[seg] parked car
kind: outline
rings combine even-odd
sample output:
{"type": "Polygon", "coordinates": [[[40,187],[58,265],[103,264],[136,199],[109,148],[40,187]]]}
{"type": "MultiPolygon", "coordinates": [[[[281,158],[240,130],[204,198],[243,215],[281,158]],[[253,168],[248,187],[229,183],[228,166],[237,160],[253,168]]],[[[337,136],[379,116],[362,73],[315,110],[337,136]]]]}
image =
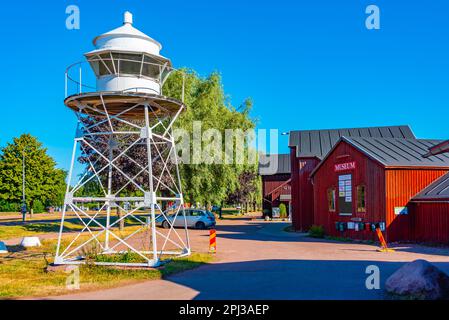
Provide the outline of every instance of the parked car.
{"type": "MultiPolygon", "coordinates": [[[[185,209],[185,219],[189,228],[202,229],[210,228],[215,226],[216,222],[214,214],[209,211],[205,210],[197,209],[185,209]]],[[[171,215],[166,218],[163,216],[159,216],[156,220],[156,226],[162,227],[166,229],[170,228],[170,223],[177,227],[184,227],[184,217],[180,211],[178,215],[175,220],[175,214],[171,215]]]]}

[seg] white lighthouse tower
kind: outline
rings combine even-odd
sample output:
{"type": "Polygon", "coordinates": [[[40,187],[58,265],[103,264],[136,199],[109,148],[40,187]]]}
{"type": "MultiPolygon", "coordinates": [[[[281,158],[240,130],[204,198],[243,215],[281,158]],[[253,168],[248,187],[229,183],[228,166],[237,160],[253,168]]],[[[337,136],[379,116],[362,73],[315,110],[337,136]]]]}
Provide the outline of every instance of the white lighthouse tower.
{"type": "MultiPolygon", "coordinates": [[[[65,105],[74,111],[78,119],[77,134],[75,138],[56,256],[54,264],[79,264],[89,262],[102,265],[157,266],[167,257],[190,255],[190,250],[180,178],[172,129],[175,121],[185,108],[183,102],[163,95],[162,86],[173,69],[170,60],[161,55],[161,44],[135,28],[131,13],[125,12],[123,26],[94,38],[95,49],[84,55],[96,80],[96,88],[88,86],[81,81],[86,76],[81,71],[81,63],[74,64],[66,71],[66,94],[65,105]],[[73,175],[77,159],[86,164],[86,169],[81,176],[73,175]],[[74,82],[78,91],[69,96],[67,86],[74,82]],[[75,70],[79,77],[76,81],[71,74],[75,70]],[[77,223],[80,229],[73,230],[73,223],[77,223]]],[[[180,87],[183,96],[183,82],[180,87]]]]}

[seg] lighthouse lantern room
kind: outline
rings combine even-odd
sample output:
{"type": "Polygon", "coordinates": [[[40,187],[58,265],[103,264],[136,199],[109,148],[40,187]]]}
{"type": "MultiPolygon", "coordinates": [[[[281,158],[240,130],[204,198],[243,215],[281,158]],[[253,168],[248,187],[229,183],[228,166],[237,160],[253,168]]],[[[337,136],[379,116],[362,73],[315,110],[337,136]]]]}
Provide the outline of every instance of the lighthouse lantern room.
{"type": "Polygon", "coordinates": [[[161,94],[161,86],[171,70],[171,64],[170,60],[160,55],[161,44],[133,27],[132,15],[126,11],[123,26],[101,35],[95,38],[93,42],[96,49],[90,52],[85,54],[95,73],[97,80],[97,91],[130,91],[152,93],[157,94],[161,94]]]}

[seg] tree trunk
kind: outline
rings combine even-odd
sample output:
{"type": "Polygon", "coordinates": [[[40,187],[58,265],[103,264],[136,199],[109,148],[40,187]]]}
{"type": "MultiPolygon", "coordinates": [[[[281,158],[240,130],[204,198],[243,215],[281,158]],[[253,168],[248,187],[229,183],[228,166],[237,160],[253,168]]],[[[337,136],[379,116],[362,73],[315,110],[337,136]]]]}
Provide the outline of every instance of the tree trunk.
{"type": "MultiPolygon", "coordinates": [[[[117,207],[116,210],[117,218],[119,219],[123,218],[122,217],[122,211],[120,207],[117,207]]],[[[124,220],[126,219],[122,219],[121,221],[120,219],[119,225],[119,230],[122,231],[123,231],[125,226],[125,222],[124,220]]]]}
{"type": "Polygon", "coordinates": [[[221,201],[221,205],[219,211],[219,219],[222,219],[222,210],[224,205],[224,201],[221,201]]]}

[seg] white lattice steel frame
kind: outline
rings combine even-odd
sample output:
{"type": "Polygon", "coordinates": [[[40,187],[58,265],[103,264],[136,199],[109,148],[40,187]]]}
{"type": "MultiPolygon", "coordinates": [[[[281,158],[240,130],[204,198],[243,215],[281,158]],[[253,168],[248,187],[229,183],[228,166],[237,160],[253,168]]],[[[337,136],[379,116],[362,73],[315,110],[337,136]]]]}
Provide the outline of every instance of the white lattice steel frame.
{"type": "Polygon", "coordinates": [[[74,141],[72,156],[55,260],[55,264],[82,264],[87,262],[86,255],[94,244],[100,255],[108,255],[132,251],[142,259],[137,263],[130,263],[109,261],[105,262],[93,261],[96,265],[117,265],[143,267],[156,267],[166,258],[186,256],[191,253],[186,219],[184,215],[184,202],[173,134],[173,124],[185,107],[181,102],[177,114],[154,112],[162,109],[151,98],[143,97],[141,102],[130,107],[117,114],[111,115],[101,93],[98,93],[102,103],[102,109],[85,104],[79,105],[77,134],[74,141]],[[86,153],[86,149],[90,150],[86,172],[80,177],[73,177],[77,154],[80,150],[86,153]],[[96,197],[88,197],[76,195],[92,179],[97,179],[103,195],[96,197]],[[140,163],[127,153],[135,146],[145,147],[148,162],[140,163]],[[82,230],[66,233],[65,223],[69,217],[69,211],[74,217],[70,218],[81,223],[82,230]],[[125,157],[139,170],[134,176],[116,162],[125,157]],[[132,219],[134,223],[131,231],[123,233],[118,228],[121,220],[132,219]],[[113,190],[113,170],[122,175],[125,183],[113,190]],[[144,119],[136,121],[127,115],[139,109],[143,109],[144,119]],[[82,207],[89,203],[100,203],[95,212],[89,212],[82,207]],[[113,214],[112,209],[118,207],[124,214],[112,223],[113,214]],[[137,195],[122,194],[131,183],[137,191],[137,195]],[[168,222],[170,229],[161,229],[156,224],[161,219],[168,222]],[[175,229],[173,222],[180,218],[183,224],[183,229],[175,229]],[[163,208],[162,201],[175,203],[169,208],[163,208]],[[146,176],[148,183],[140,183],[135,180],[146,176]],[[88,126],[81,119],[88,116],[91,122],[88,126]],[[124,205],[130,202],[136,203],[134,208],[124,205]],[[168,214],[175,215],[175,219],[167,219],[168,214]],[[160,172],[154,170],[156,164],[159,164],[160,172]]]}

